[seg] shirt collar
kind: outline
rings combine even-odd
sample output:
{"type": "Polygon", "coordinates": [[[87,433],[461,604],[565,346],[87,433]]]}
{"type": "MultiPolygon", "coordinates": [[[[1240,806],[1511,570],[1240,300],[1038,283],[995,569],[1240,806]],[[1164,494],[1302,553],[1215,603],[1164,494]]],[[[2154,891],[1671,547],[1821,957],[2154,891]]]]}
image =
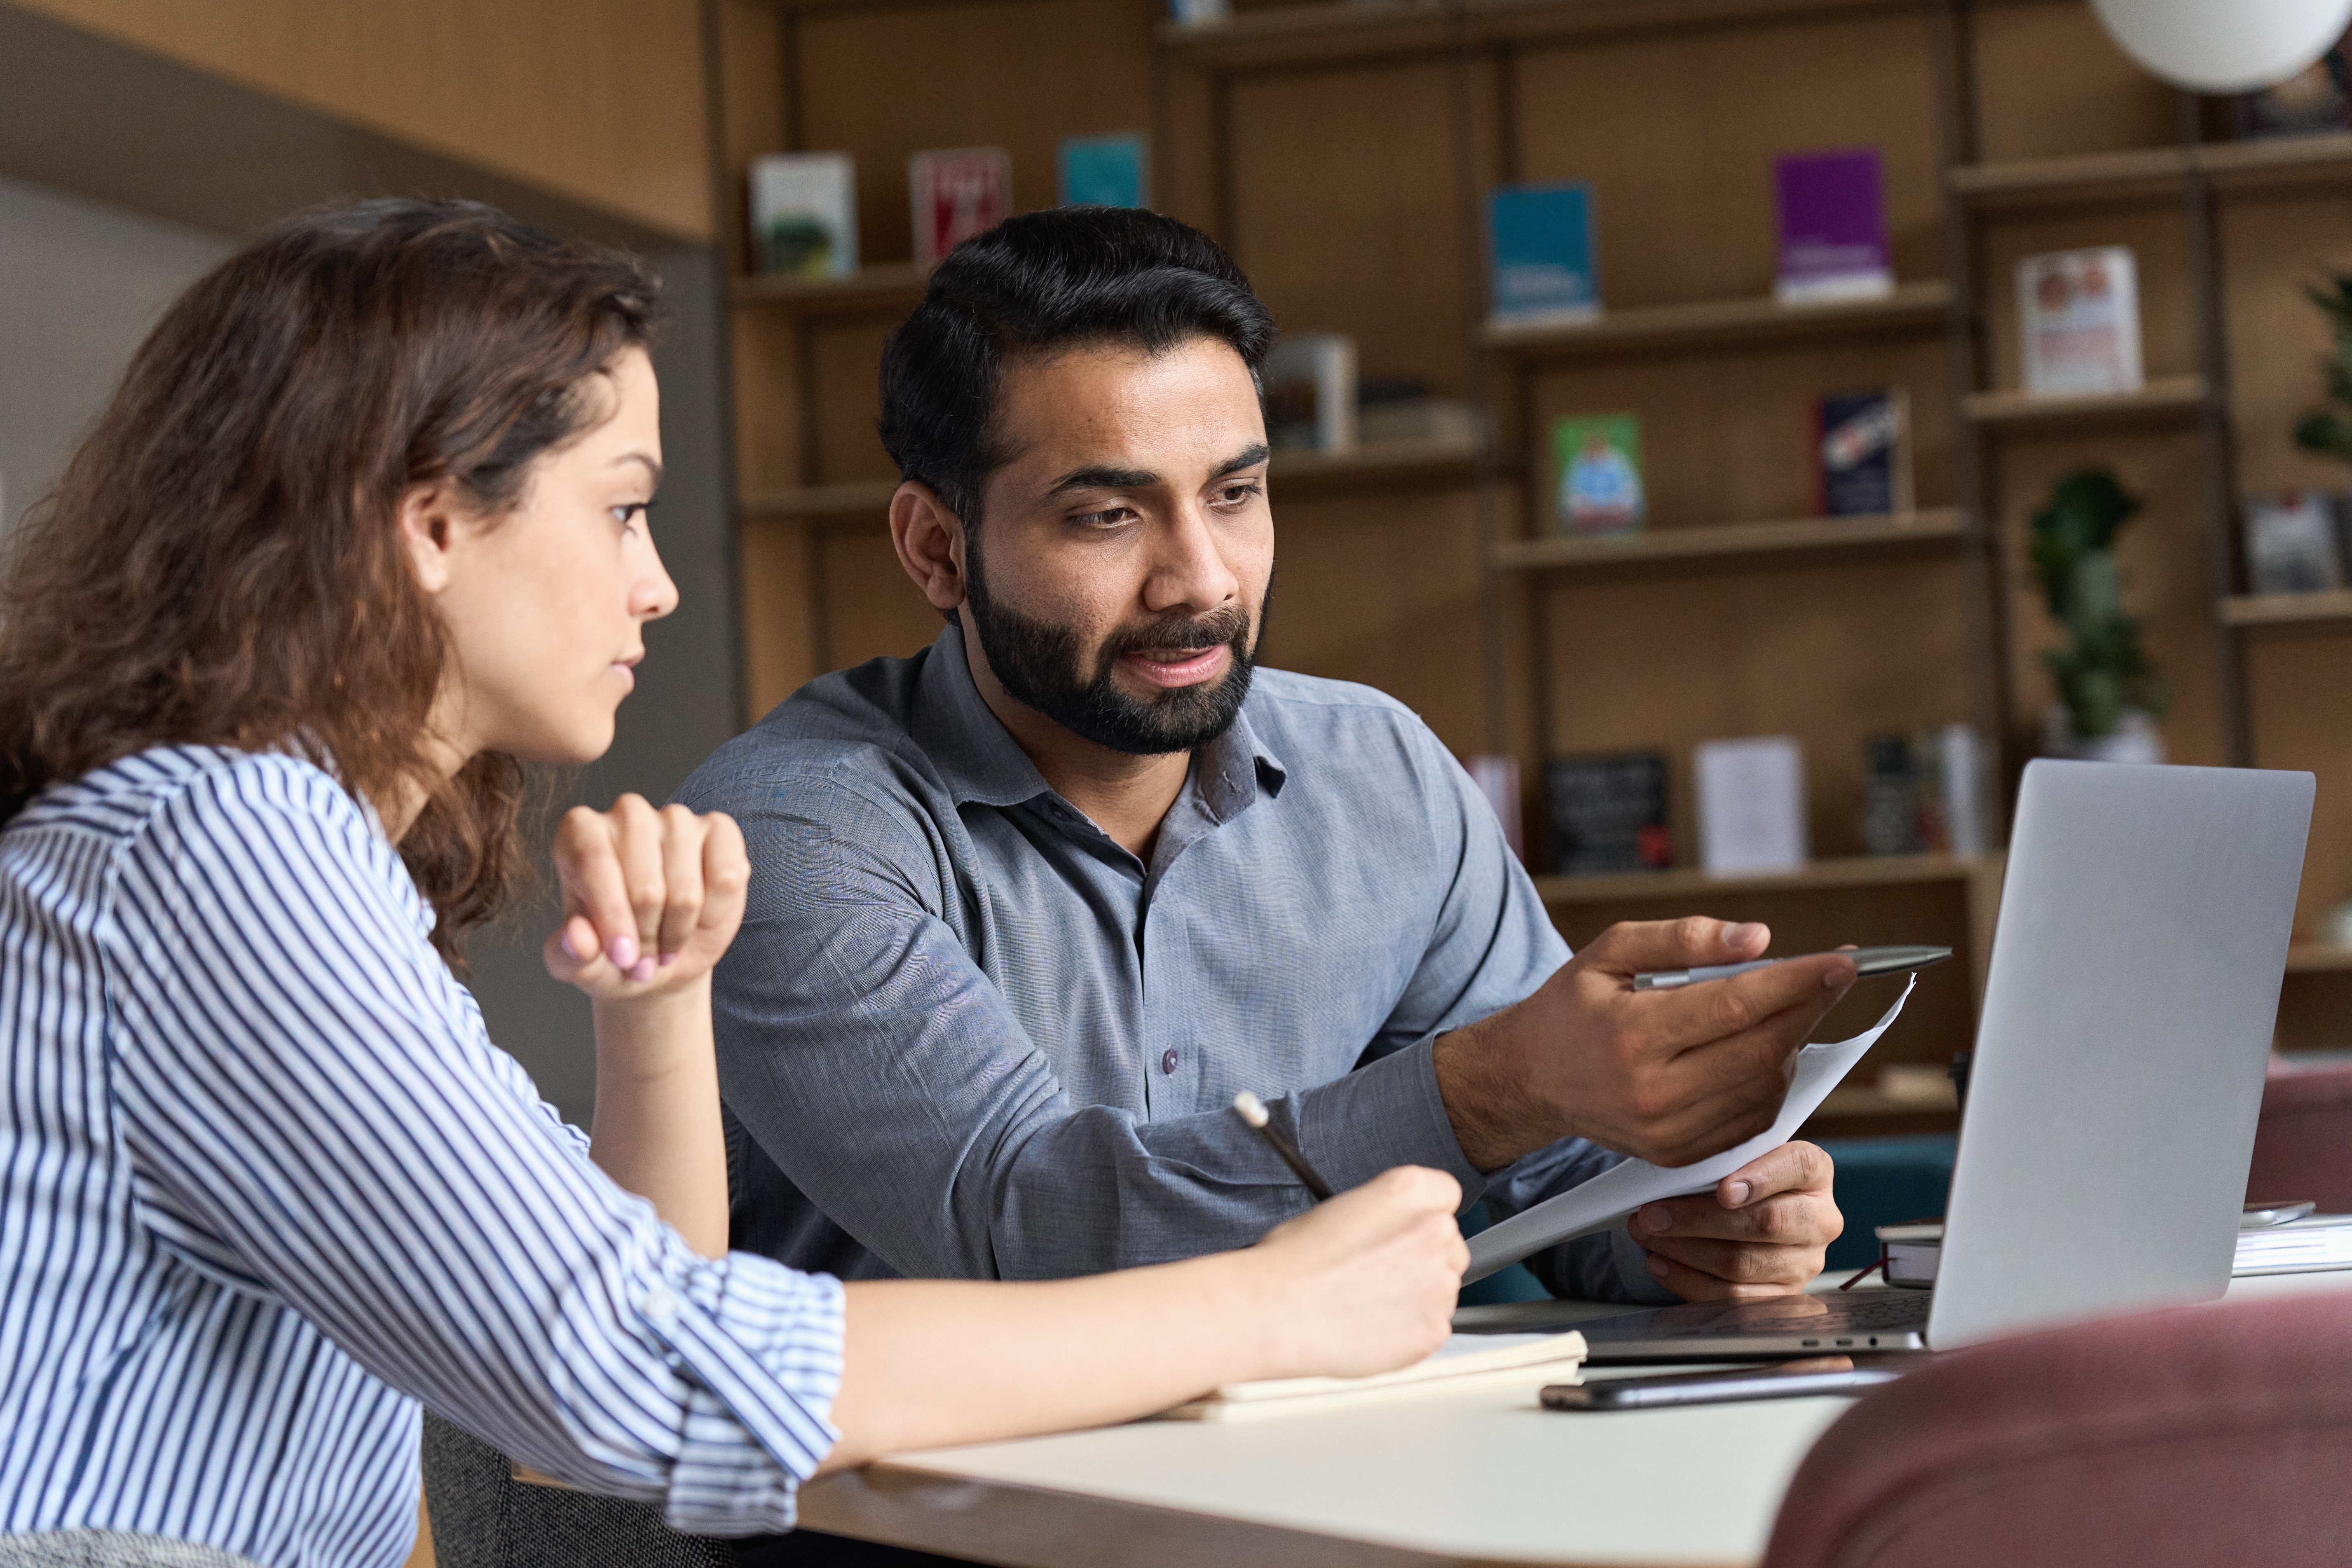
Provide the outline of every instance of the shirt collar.
{"type": "MultiPolygon", "coordinates": [[[[979,803],[1001,808],[1022,803],[1052,792],[1048,783],[982,697],[971,677],[960,623],[950,622],[929,650],[919,681],[912,735],[947,784],[957,805],[979,803]]],[[[1277,796],[1286,778],[1286,767],[1255,736],[1245,702],[1231,728],[1195,754],[1193,786],[1216,821],[1228,821],[1263,794],[1277,796]]]]}

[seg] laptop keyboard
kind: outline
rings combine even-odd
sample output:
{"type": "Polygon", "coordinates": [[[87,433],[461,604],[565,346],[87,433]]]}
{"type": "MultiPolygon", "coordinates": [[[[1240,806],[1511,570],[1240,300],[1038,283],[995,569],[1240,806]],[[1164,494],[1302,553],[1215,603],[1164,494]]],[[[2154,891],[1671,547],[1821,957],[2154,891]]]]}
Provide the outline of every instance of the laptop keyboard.
{"type": "Polygon", "coordinates": [[[1830,1307],[1830,1314],[1822,1323],[1822,1328],[1838,1333],[1850,1329],[1867,1330],[1923,1325],[1928,1315],[1929,1291],[1885,1290],[1843,1296],[1817,1296],[1830,1307]]]}

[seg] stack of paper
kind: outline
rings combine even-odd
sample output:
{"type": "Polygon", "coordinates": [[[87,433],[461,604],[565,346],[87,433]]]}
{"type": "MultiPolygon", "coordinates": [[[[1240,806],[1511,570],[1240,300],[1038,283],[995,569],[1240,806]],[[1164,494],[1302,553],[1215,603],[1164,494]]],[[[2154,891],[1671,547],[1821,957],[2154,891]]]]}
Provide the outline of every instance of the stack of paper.
{"type": "Polygon", "coordinates": [[[1221,1386],[1206,1397],[1161,1412],[1160,1420],[1227,1421],[1325,1410],[1342,1406],[1419,1396],[1577,1383],[1587,1346],[1581,1334],[1573,1332],[1554,1335],[1455,1335],[1424,1361],[1397,1371],[1359,1378],[1313,1377],[1266,1380],[1221,1386]]]}

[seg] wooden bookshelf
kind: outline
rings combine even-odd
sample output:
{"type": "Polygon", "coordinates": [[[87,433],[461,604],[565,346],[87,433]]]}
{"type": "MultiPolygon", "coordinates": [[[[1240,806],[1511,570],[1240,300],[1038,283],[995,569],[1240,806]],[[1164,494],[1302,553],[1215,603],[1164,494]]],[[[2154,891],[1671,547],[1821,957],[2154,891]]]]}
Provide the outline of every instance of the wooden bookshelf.
{"type": "Polygon", "coordinates": [[[1957,508],[1938,508],[1905,515],[1756,522],[1661,528],[1611,538],[1543,538],[1502,541],[1492,553],[1497,570],[1601,572],[1612,570],[1673,565],[1733,565],[1799,556],[1826,559],[1880,559],[1894,552],[1922,548],[1951,548],[1965,537],[1965,515],[1957,508]]]}
{"type": "Polygon", "coordinates": [[[2352,972],[2352,947],[2332,944],[2298,942],[2289,947],[2285,967],[2287,974],[2307,974],[2352,972]]]}
{"type": "Polygon", "coordinates": [[[2205,144],[2188,150],[2175,145],[1965,167],[1950,175],[1951,189],[1966,204],[1989,210],[2045,208],[2088,202],[2107,203],[2180,200],[2189,173],[2202,174],[2221,194],[2325,188],[2352,183],[2352,134],[2330,134],[2205,144]]]}
{"type": "Polygon", "coordinates": [[[738,277],[731,283],[731,297],[739,306],[756,307],[814,316],[854,315],[909,309],[920,300],[929,280],[929,268],[905,262],[868,266],[845,277],[822,278],[752,275],[738,277]]]}
{"type": "Polygon", "coordinates": [[[1423,0],[1328,0],[1243,11],[1217,23],[1188,26],[1163,21],[1157,40],[1167,54],[1197,67],[1236,72],[1308,68],[1425,57],[1456,44],[1477,47],[1551,45],[1751,24],[1805,20],[1889,9],[1885,0],[1455,0],[1448,5],[1423,0]]]}
{"type": "Polygon", "coordinates": [[[2244,628],[2320,626],[2352,622],[2352,590],[2294,594],[2230,596],[2221,601],[2221,618],[2226,624],[2244,628]]]}
{"type": "Polygon", "coordinates": [[[1863,856],[1817,860],[1788,871],[1717,875],[1694,868],[1623,875],[1535,878],[1538,893],[1548,905],[1620,904],[1634,900],[1758,892],[1801,893],[1969,881],[2000,874],[2000,856],[1965,856],[1938,853],[1902,856],[1863,856]]]}
{"type": "Polygon", "coordinates": [[[2185,375],[2153,379],[2138,391],[2126,393],[2053,396],[2011,390],[1973,393],[1963,403],[1964,416],[1979,427],[2076,431],[2103,429],[2195,417],[2202,410],[2208,398],[2207,383],[2200,376],[2185,375]]]}
{"type": "Polygon", "coordinates": [[[1882,298],[1787,306],[1769,298],[1699,302],[1613,310],[1588,322],[1559,324],[1487,322],[1480,333],[1483,346],[1497,354],[1555,361],[1664,352],[1705,352],[1778,340],[1815,343],[1824,337],[1942,331],[1952,302],[1949,287],[1940,281],[1901,285],[1882,298]]]}
{"type": "Polygon", "coordinates": [[[886,521],[889,502],[898,486],[896,481],[871,481],[817,486],[744,495],[739,502],[739,513],[747,519],[814,521],[865,519],[879,525],[886,521]]]}
{"type": "Polygon", "coordinates": [[[1280,497],[1336,495],[1399,488],[1466,485],[1474,478],[1481,444],[1474,440],[1412,440],[1365,444],[1343,452],[1279,451],[1273,455],[1267,472],[1280,497]]]}

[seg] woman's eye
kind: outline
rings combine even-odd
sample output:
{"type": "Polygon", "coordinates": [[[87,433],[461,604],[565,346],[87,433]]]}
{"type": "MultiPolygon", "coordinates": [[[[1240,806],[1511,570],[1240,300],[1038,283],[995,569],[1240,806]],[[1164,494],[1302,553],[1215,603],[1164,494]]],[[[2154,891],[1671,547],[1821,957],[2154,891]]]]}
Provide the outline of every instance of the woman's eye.
{"type": "Polygon", "coordinates": [[[631,529],[634,518],[647,512],[647,503],[634,503],[625,505],[614,506],[608,509],[619,525],[625,529],[631,529]]]}

